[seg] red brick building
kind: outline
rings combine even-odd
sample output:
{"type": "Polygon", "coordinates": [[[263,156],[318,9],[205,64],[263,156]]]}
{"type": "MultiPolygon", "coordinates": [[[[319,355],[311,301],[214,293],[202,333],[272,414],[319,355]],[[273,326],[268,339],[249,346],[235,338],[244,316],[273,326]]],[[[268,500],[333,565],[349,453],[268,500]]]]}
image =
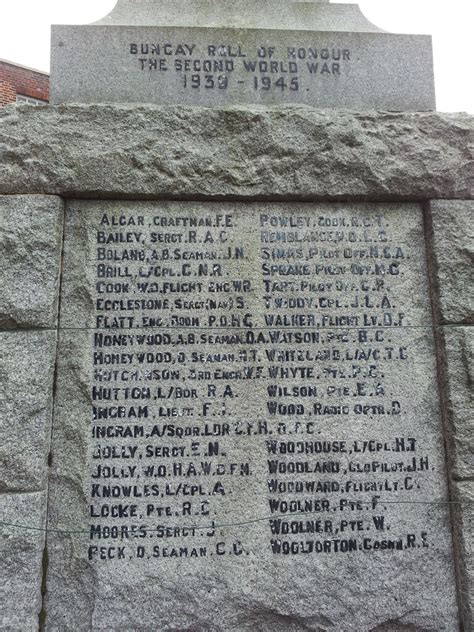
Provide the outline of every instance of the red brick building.
{"type": "Polygon", "coordinates": [[[49,74],[38,70],[33,69],[8,61],[0,59],[0,107],[16,102],[21,103],[29,103],[35,105],[40,105],[49,102],[49,74]]]}

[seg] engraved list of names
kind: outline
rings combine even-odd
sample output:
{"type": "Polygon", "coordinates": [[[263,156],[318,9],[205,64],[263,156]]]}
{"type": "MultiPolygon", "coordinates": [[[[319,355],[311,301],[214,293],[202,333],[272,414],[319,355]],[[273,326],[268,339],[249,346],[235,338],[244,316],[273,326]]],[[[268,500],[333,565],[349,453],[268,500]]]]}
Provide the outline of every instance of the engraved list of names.
{"type": "Polygon", "coordinates": [[[342,587],[353,572],[376,594],[384,592],[372,570],[374,563],[387,578],[401,564],[407,566],[404,582],[416,581],[421,595],[433,590],[433,578],[418,573],[419,567],[445,557],[449,544],[446,506],[433,504],[445,500],[443,449],[435,384],[435,364],[421,214],[418,205],[133,203],[119,202],[72,202],[68,210],[65,271],[62,304],[62,339],[80,347],[83,380],[73,410],[87,446],[82,472],[84,537],[76,544],[78,555],[100,575],[127,569],[137,575],[152,572],[160,576],[178,564],[186,564],[185,582],[207,581],[229,585],[251,564],[262,585],[271,584],[272,569],[294,569],[313,578],[308,595],[321,588],[337,567],[342,587]]]}

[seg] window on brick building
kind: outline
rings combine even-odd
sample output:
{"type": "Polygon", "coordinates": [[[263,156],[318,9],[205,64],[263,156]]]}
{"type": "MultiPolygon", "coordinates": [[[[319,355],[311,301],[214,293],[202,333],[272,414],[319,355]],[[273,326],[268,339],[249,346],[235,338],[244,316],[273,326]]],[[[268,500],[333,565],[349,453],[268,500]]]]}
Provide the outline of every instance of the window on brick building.
{"type": "Polygon", "coordinates": [[[43,105],[47,105],[49,103],[46,101],[42,100],[33,98],[25,95],[17,94],[16,97],[16,103],[22,103],[37,106],[43,105]]]}

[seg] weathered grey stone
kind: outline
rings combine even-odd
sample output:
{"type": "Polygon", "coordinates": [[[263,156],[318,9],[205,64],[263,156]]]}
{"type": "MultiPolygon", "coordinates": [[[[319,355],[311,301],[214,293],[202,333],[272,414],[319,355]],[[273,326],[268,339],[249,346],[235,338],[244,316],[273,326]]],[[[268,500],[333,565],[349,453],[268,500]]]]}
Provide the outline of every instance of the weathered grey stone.
{"type": "Polygon", "coordinates": [[[70,201],[67,210],[56,412],[49,505],[47,631],[206,630],[210,632],[397,631],[401,629],[454,632],[458,625],[444,454],[421,205],[341,204],[70,201]]]}
{"type": "Polygon", "coordinates": [[[222,0],[217,3],[210,0],[162,0],[158,3],[154,0],[118,0],[116,5],[110,13],[94,24],[101,25],[124,26],[171,26],[216,28],[257,29],[307,30],[377,32],[382,31],[365,19],[357,4],[329,4],[329,0],[312,0],[303,2],[295,0],[222,0]]]}
{"type": "Polygon", "coordinates": [[[53,398],[53,385],[56,345],[56,332],[30,332],[17,333],[0,333],[0,340],[2,351],[0,366],[0,375],[2,387],[2,408],[0,420],[0,493],[36,491],[47,489],[47,463],[50,447],[53,398]]]}
{"type": "Polygon", "coordinates": [[[437,308],[441,323],[474,324],[474,201],[458,201],[440,200],[431,202],[430,208],[432,231],[432,254],[434,265],[437,299],[437,308]]]}
{"type": "Polygon", "coordinates": [[[470,479],[474,477],[474,407],[472,386],[474,382],[474,329],[467,327],[443,328],[444,358],[444,372],[445,376],[444,395],[448,427],[448,439],[450,443],[450,454],[452,470],[451,474],[455,480],[470,479]]]}
{"type": "Polygon", "coordinates": [[[289,200],[294,199],[405,200],[409,199],[468,198],[473,196],[474,180],[472,173],[473,117],[467,115],[322,112],[306,107],[202,109],[143,106],[77,106],[39,108],[13,107],[0,110],[0,193],[45,192],[68,196],[107,198],[224,198],[289,200]]]}
{"type": "Polygon", "coordinates": [[[37,195],[31,196],[13,195],[0,197],[0,245],[2,252],[2,265],[0,283],[1,290],[0,301],[0,328],[35,327],[54,327],[57,322],[57,314],[62,238],[63,204],[58,197],[37,195]]]}
{"type": "Polygon", "coordinates": [[[451,483],[453,531],[457,560],[460,610],[464,630],[472,630],[474,625],[474,465],[474,411],[472,385],[474,381],[474,329],[470,327],[459,327],[443,327],[441,340],[443,344],[443,396],[445,411],[447,444],[451,483]]]}
{"type": "Polygon", "coordinates": [[[0,625],[2,632],[38,632],[42,600],[41,592],[43,568],[43,555],[45,538],[46,492],[24,494],[0,494],[0,513],[2,523],[0,533],[0,575],[2,579],[2,604],[0,610],[0,625]]]}
{"type": "MultiPolygon", "coordinates": [[[[234,28],[194,28],[160,26],[157,40],[157,26],[55,26],[52,34],[51,103],[147,103],[215,107],[248,104],[271,106],[283,104],[306,104],[314,107],[356,110],[423,111],[436,109],[431,37],[424,35],[397,35],[385,33],[343,32],[322,27],[312,31],[308,7],[313,7],[318,16],[323,11],[334,11],[335,5],[294,4],[286,5],[287,12],[302,6],[300,19],[307,22],[305,30],[281,30],[234,28]]],[[[252,21],[252,15],[241,11],[237,5],[236,10],[252,21]]]]}
{"type": "Polygon", "coordinates": [[[474,628],[474,508],[474,480],[454,481],[451,488],[454,502],[452,513],[454,538],[457,555],[460,611],[462,625],[462,629],[469,632],[474,628]]]}
{"type": "MultiPolygon", "coordinates": [[[[102,625],[95,617],[95,598],[99,590],[97,574],[91,564],[82,558],[82,552],[91,544],[88,527],[89,513],[89,492],[84,485],[84,470],[88,467],[90,432],[90,416],[91,396],[89,382],[90,335],[85,331],[67,331],[60,331],[58,347],[57,396],[55,403],[55,415],[51,451],[52,456],[49,483],[48,522],[53,531],[48,532],[47,542],[49,561],[45,594],[46,631],[51,632],[75,630],[80,631],[100,630],[102,625]]],[[[110,603],[116,603],[118,608],[128,608],[128,597],[119,592],[106,596],[110,603]]],[[[126,626],[126,615],[121,626],[126,626]]]]}

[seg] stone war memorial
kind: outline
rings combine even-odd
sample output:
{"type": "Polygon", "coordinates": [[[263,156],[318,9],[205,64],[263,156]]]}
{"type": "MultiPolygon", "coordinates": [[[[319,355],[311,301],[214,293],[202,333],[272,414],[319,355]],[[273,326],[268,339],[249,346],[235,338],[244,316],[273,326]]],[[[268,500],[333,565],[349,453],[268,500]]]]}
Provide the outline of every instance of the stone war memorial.
{"type": "Polygon", "coordinates": [[[388,34],[369,22],[355,4],[291,0],[120,0],[109,16],[89,26],[52,26],[52,106],[11,106],[0,110],[0,201],[2,264],[0,316],[2,394],[0,507],[2,596],[0,630],[10,632],[472,632],[474,599],[473,280],[473,117],[436,112],[430,36],[388,34]]]}

